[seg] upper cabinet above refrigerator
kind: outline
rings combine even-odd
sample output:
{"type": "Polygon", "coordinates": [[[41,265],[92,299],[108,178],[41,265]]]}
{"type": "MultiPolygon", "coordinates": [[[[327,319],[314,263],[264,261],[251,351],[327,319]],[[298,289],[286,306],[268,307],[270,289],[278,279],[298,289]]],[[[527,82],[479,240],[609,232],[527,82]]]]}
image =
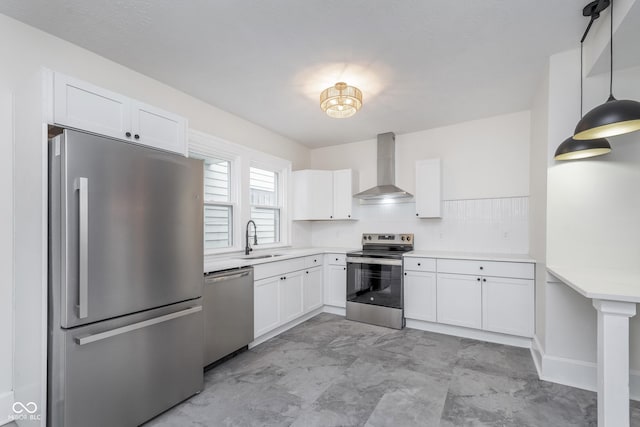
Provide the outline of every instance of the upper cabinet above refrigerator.
{"type": "Polygon", "coordinates": [[[45,86],[49,87],[50,98],[47,102],[48,122],[59,126],[78,129],[184,155],[187,155],[187,120],[183,117],[80,80],[55,72],[46,71],[45,76],[45,86]]]}

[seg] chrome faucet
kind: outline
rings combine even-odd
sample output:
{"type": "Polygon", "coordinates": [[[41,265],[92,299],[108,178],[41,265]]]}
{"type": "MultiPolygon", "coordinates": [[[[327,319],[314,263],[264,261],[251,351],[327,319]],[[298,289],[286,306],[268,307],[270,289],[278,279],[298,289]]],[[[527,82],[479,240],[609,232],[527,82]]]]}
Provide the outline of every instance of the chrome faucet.
{"type": "Polygon", "coordinates": [[[253,220],[249,220],[247,223],[246,227],[245,242],[246,242],[245,249],[245,255],[249,255],[250,253],[253,249],[250,245],[249,242],[249,225],[253,223],[254,233],[254,245],[258,245],[257,238],[257,231],[255,222],[253,220]]]}

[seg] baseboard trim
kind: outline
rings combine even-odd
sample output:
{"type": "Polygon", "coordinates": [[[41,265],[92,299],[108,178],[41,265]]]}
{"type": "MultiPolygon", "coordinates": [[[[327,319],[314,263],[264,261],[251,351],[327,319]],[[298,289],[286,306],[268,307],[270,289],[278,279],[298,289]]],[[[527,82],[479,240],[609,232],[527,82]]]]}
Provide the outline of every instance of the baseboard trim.
{"type": "Polygon", "coordinates": [[[411,319],[406,319],[406,327],[426,331],[461,337],[518,347],[525,348],[531,348],[531,344],[532,340],[530,338],[507,335],[498,333],[444,324],[411,319]]]}
{"type": "Polygon", "coordinates": [[[298,318],[293,320],[270,331],[260,336],[250,343],[247,347],[250,349],[298,325],[323,312],[323,307],[320,307],[298,318]]]}
{"type": "Polygon", "coordinates": [[[0,393],[0,425],[6,424],[12,421],[11,416],[15,414],[12,409],[12,406],[14,402],[14,393],[15,392],[11,391],[0,393]]]}
{"type": "Polygon", "coordinates": [[[346,316],[346,308],[339,307],[326,305],[323,308],[322,312],[327,313],[343,316],[343,317],[346,316]]]}
{"type": "MultiPolygon", "coordinates": [[[[531,349],[532,356],[540,379],[547,381],[591,391],[597,391],[597,364],[593,362],[589,362],[573,359],[554,356],[546,354],[536,335],[531,349]]],[[[630,390],[630,399],[640,401],[640,371],[634,370],[630,370],[629,384],[630,390]]]]}

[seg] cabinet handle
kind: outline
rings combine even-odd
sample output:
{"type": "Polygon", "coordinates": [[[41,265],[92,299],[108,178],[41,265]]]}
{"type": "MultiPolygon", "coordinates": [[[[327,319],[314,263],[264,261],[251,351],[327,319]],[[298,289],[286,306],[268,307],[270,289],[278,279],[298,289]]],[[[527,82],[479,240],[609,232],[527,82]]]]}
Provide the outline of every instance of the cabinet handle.
{"type": "Polygon", "coordinates": [[[314,258],[314,263],[317,262],[316,258],[315,260],[314,258]]]}
{"type": "Polygon", "coordinates": [[[334,216],[330,216],[331,220],[333,217],[334,216]]]}
{"type": "Polygon", "coordinates": [[[343,270],[346,270],[346,267],[344,267],[343,270]]]}
{"type": "Polygon", "coordinates": [[[350,216],[352,215],[348,214],[348,218],[352,217],[350,216]]]}
{"type": "Polygon", "coordinates": [[[131,132],[127,132],[125,133],[126,137],[129,137],[127,138],[131,137],[131,132]]]}
{"type": "Polygon", "coordinates": [[[478,281],[482,280],[478,277],[477,280],[478,281]]]}
{"type": "Polygon", "coordinates": [[[480,266],[480,270],[483,270],[483,266],[480,266]]]}
{"type": "Polygon", "coordinates": [[[140,139],[140,138],[139,134],[135,134],[134,137],[136,140],[140,139]]]}
{"type": "Polygon", "coordinates": [[[336,258],[335,261],[338,261],[340,259],[336,258]]]}
{"type": "Polygon", "coordinates": [[[421,263],[417,263],[417,266],[421,266],[421,263]]]}
{"type": "Polygon", "coordinates": [[[486,278],[483,278],[483,282],[486,282],[486,278]]]}
{"type": "Polygon", "coordinates": [[[416,213],[416,216],[419,216],[419,213],[416,213]]]}
{"type": "Polygon", "coordinates": [[[407,274],[405,271],[404,273],[405,277],[407,274]]]}
{"type": "Polygon", "coordinates": [[[309,271],[306,271],[306,274],[309,274],[309,271]]]}
{"type": "Polygon", "coordinates": [[[282,279],[285,280],[287,279],[286,276],[282,279]]]}
{"type": "MultiPolygon", "coordinates": [[[[280,280],[284,280],[284,278],[282,277],[280,277],[280,280]]],[[[479,279],[478,278],[478,280],[479,280],[479,279]]]]}

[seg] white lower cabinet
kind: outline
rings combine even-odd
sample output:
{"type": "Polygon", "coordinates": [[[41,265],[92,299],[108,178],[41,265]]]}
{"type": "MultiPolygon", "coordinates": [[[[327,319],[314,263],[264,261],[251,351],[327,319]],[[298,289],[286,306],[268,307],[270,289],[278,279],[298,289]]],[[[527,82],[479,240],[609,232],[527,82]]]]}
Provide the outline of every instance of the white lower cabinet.
{"type": "Polygon", "coordinates": [[[327,279],[325,283],[325,304],[337,307],[346,308],[346,264],[329,264],[327,267],[327,279]]]}
{"type": "Polygon", "coordinates": [[[297,271],[299,272],[288,273],[280,279],[279,288],[280,310],[280,323],[285,323],[303,315],[303,282],[302,271],[297,271]]]}
{"type": "Polygon", "coordinates": [[[437,274],[437,322],[442,323],[480,329],[482,326],[482,287],[480,277],[466,275],[448,274],[437,274]]]}
{"type": "Polygon", "coordinates": [[[436,296],[436,273],[432,272],[410,271],[404,271],[404,312],[406,318],[435,322],[436,320],[436,309],[437,305],[436,296]]]}
{"type": "Polygon", "coordinates": [[[483,322],[483,329],[490,331],[528,337],[532,337],[534,332],[534,280],[509,278],[483,277],[482,288],[483,322]]]}
{"type": "Polygon", "coordinates": [[[323,305],[323,260],[322,255],[317,255],[255,265],[254,270],[254,339],[259,337],[316,309],[323,305]]]}
{"type": "Polygon", "coordinates": [[[273,329],[279,325],[280,320],[279,295],[280,277],[271,277],[263,279],[254,282],[254,337],[257,337],[273,329]]]}
{"type": "Polygon", "coordinates": [[[305,273],[303,277],[303,294],[304,312],[308,312],[320,308],[323,304],[323,274],[322,267],[319,266],[305,270],[305,273]]]}

